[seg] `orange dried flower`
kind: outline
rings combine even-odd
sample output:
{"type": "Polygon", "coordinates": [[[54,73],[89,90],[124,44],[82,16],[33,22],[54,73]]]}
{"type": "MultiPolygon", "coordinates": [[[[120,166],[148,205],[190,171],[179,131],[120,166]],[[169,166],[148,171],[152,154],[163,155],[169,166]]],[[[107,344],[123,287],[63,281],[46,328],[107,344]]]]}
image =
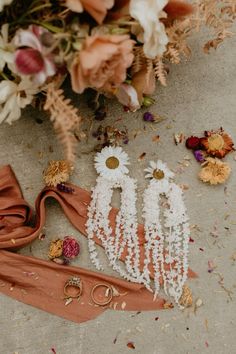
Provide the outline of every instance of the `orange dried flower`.
{"type": "Polygon", "coordinates": [[[215,159],[210,157],[208,157],[204,163],[201,165],[203,166],[199,174],[199,177],[203,182],[213,184],[211,185],[221,184],[225,182],[229,177],[231,172],[231,168],[228,163],[223,163],[223,162],[216,158],[215,159]]]}
{"type": "Polygon", "coordinates": [[[48,257],[51,259],[57,258],[62,256],[63,248],[63,240],[58,239],[53,241],[52,241],[50,245],[48,257]]]}
{"type": "Polygon", "coordinates": [[[60,160],[58,161],[50,161],[48,167],[44,172],[43,177],[46,185],[56,187],[58,184],[63,183],[68,181],[71,173],[72,173],[72,166],[70,162],[65,160],[60,160]]]}
{"type": "Polygon", "coordinates": [[[205,132],[205,137],[200,139],[200,142],[202,146],[207,152],[210,155],[215,156],[219,158],[222,158],[227,154],[233,150],[234,150],[234,144],[230,136],[222,129],[218,131],[205,132]]]}

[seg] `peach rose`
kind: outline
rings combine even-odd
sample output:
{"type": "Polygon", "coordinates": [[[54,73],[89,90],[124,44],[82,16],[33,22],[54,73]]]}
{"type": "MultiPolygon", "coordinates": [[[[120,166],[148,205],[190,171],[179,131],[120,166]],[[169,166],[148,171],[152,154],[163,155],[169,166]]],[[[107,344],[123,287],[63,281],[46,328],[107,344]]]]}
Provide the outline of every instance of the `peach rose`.
{"type": "Polygon", "coordinates": [[[96,35],[88,37],[85,41],[82,49],[75,57],[72,63],[71,69],[70,71],[72,83],[72,87],[75,92],[81,93],[88,87],[99,89],[109,92],[113,92],[114,88],[119,86],[126,78],[126,74],[127,68],[131,66],[133,59],[133,55],[132,51],[134,42],[130,39],[128,35],[96,35]]]}
{"type": "Polygon", "coordinates": [[[112,8],[114,4],[114,0],[66,0],[65,5],[72,11],[80,13],[84,10],[86,11],[100,24],[102,23],[107,14],[107,10],[111,9],[112,8]]]}

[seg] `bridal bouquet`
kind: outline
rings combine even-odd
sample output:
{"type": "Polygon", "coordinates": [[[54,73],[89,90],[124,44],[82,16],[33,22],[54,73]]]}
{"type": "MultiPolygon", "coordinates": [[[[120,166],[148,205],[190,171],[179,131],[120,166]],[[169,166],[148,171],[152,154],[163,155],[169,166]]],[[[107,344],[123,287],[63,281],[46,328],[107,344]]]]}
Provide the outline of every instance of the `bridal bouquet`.
{"type": "Polygon", "coordinates": [[[232,35],[230,29],[236,17],[236,0],[199,0],[193,4],[178,0],[35,0],[0,0],[0,123],[5,122],[10,124],[20,118],[22,109],[31,104],[40,109],[47,111],[61,142],[65,148],[66,160],[72,163],[74,159],[75,133],[80,128],[81,118],[77,108],[65,96],[61,85],[68,76],[73,92],[81,94],[88,88],[94,91],[94,101],[99,105],[99,96],[115,97],[124,106],[131,111],[137,110],[141,107],[150,105],[153,101],[151,97],[155,89],[156,81],[165,86],[170,63],[178,64],[182,58],[190,56],[191,50],[187,41],[193,31],[199,31],[203,26],[210,27],[211,37],[202,47],[206,53],[221,44],[224,39],[232,35]]]}

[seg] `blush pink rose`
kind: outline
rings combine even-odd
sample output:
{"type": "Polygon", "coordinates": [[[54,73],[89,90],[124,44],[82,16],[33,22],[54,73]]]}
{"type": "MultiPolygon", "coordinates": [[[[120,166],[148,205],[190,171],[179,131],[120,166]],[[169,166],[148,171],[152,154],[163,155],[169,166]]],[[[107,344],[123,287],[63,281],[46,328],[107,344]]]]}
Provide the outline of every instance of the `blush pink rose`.
{"type": "Polygon", "coordinates": [[[87,87],[103,90],[107,92],[111,92],[122,83],[125,81],[126,77],[127,68],[130,67],[133,61],[133,48],[134,42],[130,39],[128,35],[95,35],[87,38],[82,49],[75,57],[72,64],[70,72],[72,81],[72,87],[75,92],[82,93],[87,87]]]}

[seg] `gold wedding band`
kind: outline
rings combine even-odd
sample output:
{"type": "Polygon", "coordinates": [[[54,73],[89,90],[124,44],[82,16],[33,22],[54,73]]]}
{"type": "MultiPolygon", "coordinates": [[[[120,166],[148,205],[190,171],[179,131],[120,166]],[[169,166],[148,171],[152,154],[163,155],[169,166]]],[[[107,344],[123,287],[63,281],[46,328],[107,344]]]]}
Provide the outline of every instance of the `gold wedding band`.
{"type": "Polygon", "coordinates": [[[104,283],[99,283],[101,284],[97,284],[92,288],[91,293],[91,298],[93,302],[97,305],[102,306],[104,306],[110,303],[113,297],[113,290],[111,286],[104,283]],[[97,301],[94,295],[95,291],[96,290],[101,287],[103,287],[105,288],[108,295],[107,294],[107,299],[103,301],[97,301]]]}

